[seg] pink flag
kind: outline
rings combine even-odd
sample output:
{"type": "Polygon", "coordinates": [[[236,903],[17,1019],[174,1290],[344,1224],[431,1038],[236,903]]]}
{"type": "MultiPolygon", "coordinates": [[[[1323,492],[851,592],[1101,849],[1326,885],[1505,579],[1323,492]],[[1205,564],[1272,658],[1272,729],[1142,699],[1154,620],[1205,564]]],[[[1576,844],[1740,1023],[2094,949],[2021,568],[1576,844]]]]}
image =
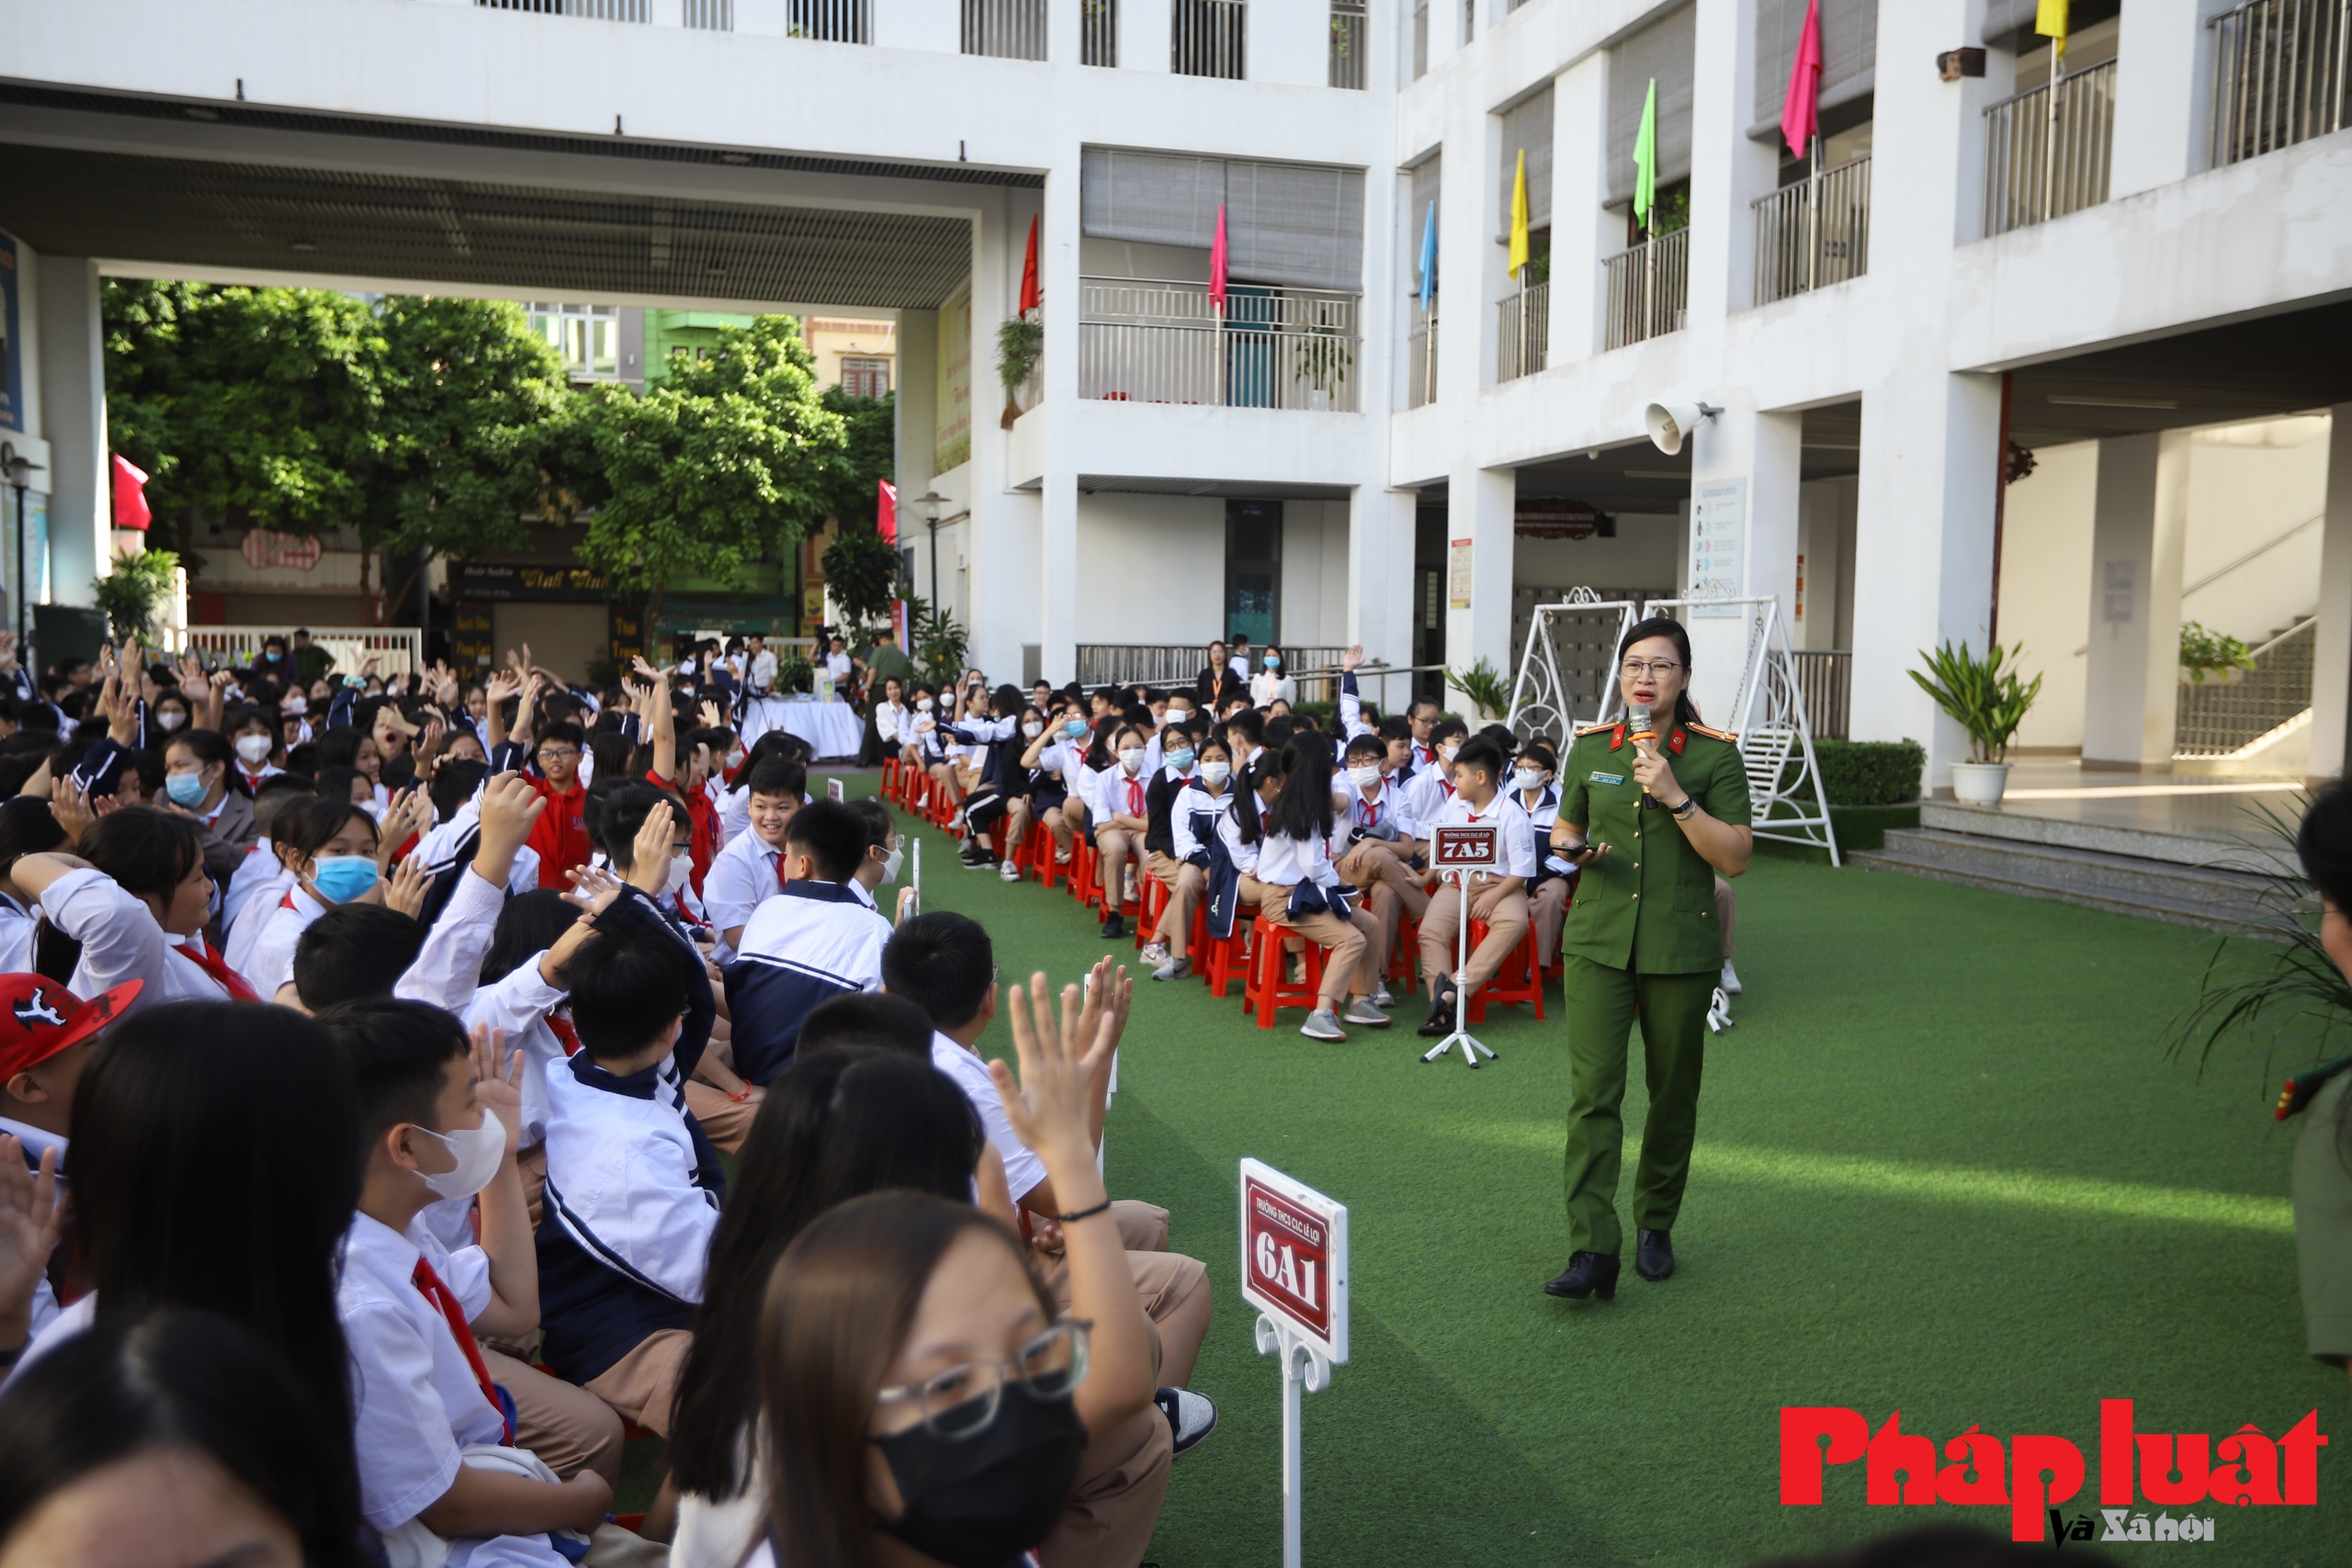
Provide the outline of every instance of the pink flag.
{"type": "Polygon", "coordinates": [[[1788,82],[1781,127],[1792,154],[1802,159],[1808,155],[1810,143],[1818,131],[1818,98],[1822,62],[1818,0],[1810,0],[1788,82]]]}
{"type": "Polygon", "coordinates": [[[143,487],[150,476],[116,453],[111,458],[111,489],[113,526],[119,529],[148,530],[152,521],[150,509],[143,495],[143,487]]]}
{"type": "Polygon", "coordinates": [[[878,479],[877,508],[877,533],[884,542],[895,544],[897,539],[896,515],[897,493],[894,486],[888,479],[878,479]]]}
{"type": "Polygon", "coordinates": [[[1216,214],[1215,235],[1211,250],[1208,294],[1216,309],[1221,313],[1226,310],[1227,272],[1227,243],[1225,205],[1219,202],[1216,214]]]}

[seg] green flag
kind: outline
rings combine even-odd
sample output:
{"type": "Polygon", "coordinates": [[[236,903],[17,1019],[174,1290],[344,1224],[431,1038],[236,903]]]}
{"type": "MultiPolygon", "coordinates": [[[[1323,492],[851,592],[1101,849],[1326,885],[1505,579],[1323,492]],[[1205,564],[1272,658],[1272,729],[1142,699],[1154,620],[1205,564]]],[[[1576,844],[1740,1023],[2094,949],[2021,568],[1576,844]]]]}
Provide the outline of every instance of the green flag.
{"type": "Polygon", "coordinates": [[[1657,85],[1654,76],[1650,80],[1634,151],[1636,178],[1632,209],[1645,231],[1649,229],[1656,201],[1657,85]]]}

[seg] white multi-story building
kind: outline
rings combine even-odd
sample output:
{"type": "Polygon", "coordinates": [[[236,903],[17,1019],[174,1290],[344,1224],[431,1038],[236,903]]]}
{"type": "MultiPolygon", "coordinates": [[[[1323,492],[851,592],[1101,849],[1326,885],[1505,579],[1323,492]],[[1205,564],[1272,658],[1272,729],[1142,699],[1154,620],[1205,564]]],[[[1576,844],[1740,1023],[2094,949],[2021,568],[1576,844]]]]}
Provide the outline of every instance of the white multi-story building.
{"type": "Polygon", "coordinates": [[[939,494],[936,584],[922,507],[901,504],[917,581],[969,621],[979,662],[1009,676],[1178,671],[1209,637],[1241,629],[1311,668],[1351,641],[1389,664],[1512,665],[1529,604],[1577,585],[1666,596],[1690,586],[1692,499],[1738,527],[1711,570],[1735,590],[1780,599],[1828,728],[1928,740],[1939,776],[1960,742],[1905,672],[1938,640],[2020,640],[2054,679],[2039,739],[2127,768],[2165,768],[2176,751],[2174,639],[2190,613],[2253,639],[2292,626],[2312,648],[2309,771],[2341,772],[2352,690],[2352,421],[2323,417],[2352,398],[2352,138],[2344,137],[2346,0],[2080,0],[2058,79],[2029,0],[1823,0],[1822,153],[1801,163],[1778,130],[1804,0],[81,0],[0,9],[0,225],[17,243],[8,345],[17,450],[42,465],[53,591],[69,596],[105,556],[97,277],[145,273],[896,320],[902,498],[939,494]],[[994,353],[1036,224],[1044,353],[1009,424],[994,353]],[[1661,235],[1630,226],[1634,136],[1655,84],[1661,235]],[[1644,438],[1652,400],[1719,407],[1672,458],[1644,438]],[[1524,154],[1535,265],[1506,273],[1511,179],[1524,154]],[[1230,265],[1223,311],[1207,288],[1219,209],[1230,265]],[[1419,255],[1433,222],[1439,276],[1424,310],[1419,255]],[[2013,446],[2039,455],[2038,477],[2004,485],[2013,446]]]}

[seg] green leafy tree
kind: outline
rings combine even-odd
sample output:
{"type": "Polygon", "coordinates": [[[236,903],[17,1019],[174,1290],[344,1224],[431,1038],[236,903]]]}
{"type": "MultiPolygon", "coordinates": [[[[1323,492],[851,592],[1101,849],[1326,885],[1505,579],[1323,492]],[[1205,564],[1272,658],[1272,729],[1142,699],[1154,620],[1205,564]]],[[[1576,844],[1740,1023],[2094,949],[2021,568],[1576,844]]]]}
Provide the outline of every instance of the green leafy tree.
{"type": "Polygon", "coordinates": [[[820,558],[827,592],[854,627],[864,627],[886,617],[898,596],[899,559],[897,551],[870,528],[845,527],[820,558]]]}
{"type": "Polygon", "coordinates": [[[107,615],[112,637],[120,642],[135,637],[150,642],[155,615],[164,599],[172,592],[179,558],[171,551],[157,550],[116,556],[108,575],[93,580],[92,590],[98,607],[107,615]]]}
{"type": "Polygon", "coordinates": [[[836,386],[825,389],[820,399],[825,408],[843,420],[845,439],[842,466],[827,497],[827,514],[838,519],[845,531],[859,525],[871,532],[878,526],[878,483],[894,476],[896,465],[895,392],[876,399],[855,397],[836,386]]]}
{"type": "Polygon", "coordinates": [[[751,328],[720,328],[718,349],[707,360],[676,362],[668,378],[640,397],[616,387],[598,387],[582,402],[582,425],[556,434],[552,444],[576,504],[594,505],[580,556],[621,587],[660,589],[673,577],[698,576],[740,584],[752,565],[772,559],[820,521],[841,479],[847,437],[842,417],[825,407],[816,391],[812,362],[792,317],[761,317],[751,328]],[[592,467],[601,476],[593,483],[582,482],[592,467]]]}

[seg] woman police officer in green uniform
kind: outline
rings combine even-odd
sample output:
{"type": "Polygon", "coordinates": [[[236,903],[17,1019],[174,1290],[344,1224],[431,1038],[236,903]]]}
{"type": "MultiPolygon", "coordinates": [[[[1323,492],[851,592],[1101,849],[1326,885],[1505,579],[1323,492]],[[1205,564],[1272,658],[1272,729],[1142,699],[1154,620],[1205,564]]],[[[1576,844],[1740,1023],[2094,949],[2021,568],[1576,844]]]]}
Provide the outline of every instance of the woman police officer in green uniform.
{"type": "Polygon", "coordinates": [[[1637,1273],[1656,1282],[1675,1269],[1669,1234],[1679,1211],[1693,1142],[1708,1010],[1723,957],[1713,889],[1715,873],[1736,877],[1748,866],[1753,843],[1744,765],[1732,735],[1702,728],[1687,696],[1691,654],[1683,626],[1669,618],[1649,618],[1628,629],[1618,652],[1620,689],[1629,715],[1646,709],[1672,721],[1649,728],[1620,722],[1580,728],[1558,769],[1559,807],[1550,843],[1582,870],[1561,937],[1564,1004],[1573,1072],[1565,1170],[1572,1256],[1565,1271],[1544,1287],[1553,1296],[1614,1298],[1623,1235],[1613,1203],[1620,1174],[1629,1033],[1639,1008],[1649,1100],[1634,1191],[1637,1273]]]}

